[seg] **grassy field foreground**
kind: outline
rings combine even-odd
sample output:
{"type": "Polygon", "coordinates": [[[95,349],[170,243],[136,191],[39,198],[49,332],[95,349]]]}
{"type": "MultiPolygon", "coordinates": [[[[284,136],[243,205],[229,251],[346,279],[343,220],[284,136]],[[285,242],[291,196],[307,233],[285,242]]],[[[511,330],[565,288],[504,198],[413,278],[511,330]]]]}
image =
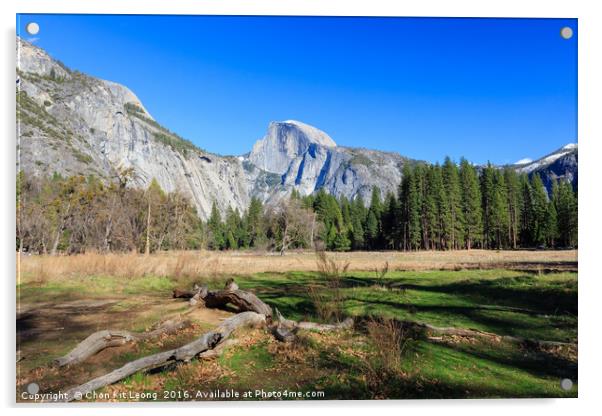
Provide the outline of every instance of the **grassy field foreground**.
{"type": "MultiPolygon", "coordinates": [[[[345,315],[355,316],[356,325],[353,331],[325,334],[306,332],[293,345],[278,343],[266,330],[240,330],[236,335],[236,342],[219,359],[199,361],[149,374],[138,374],[99,391],[96,400],[207,400],[213,391],[253,391],[252,399],[474,398],[481,397],[577,397],[577,290],[576,251],[550,252],[480,252],[434,253],[347,253],[336,256],[351,265],[341,279],[341,304],[345,315]],[[498,335],[478,338],[400,332],[397,321],[421,322],[441,327],[471,328],[498,335]],[[564,346],[546,347],[505,342],[502,335],[568,343],[564,346]],[[561,390],[560,379],[569,378],[575,383],[570,391],[561,390]],[[372,270],[389,261],[389,272],[382,276],[372,270]]],[[[183,344],[219,323],[233,312],[199,308],[189,314],[194,326],[162,339],[105,350],[80,365],[58,370],[51,361],[67,352],[93,331],[109,328],[144,331],[166,316],[189,311],[188,303],[170,297],[173,287],[188,287],[195,281],[206,283],[211,287],[222,287],[224,279],[233,275],[242,289],[249,290],[290,319],[321,320],[310,288],[322,286],[324,277],[315,271],[315,254],[295,253],[280,258],[268,255],[200,252],[169,255],[92,255],[61,257],[24,256],[21,260],[17,327],[18,347],[22,359],[18,364],[18,393],[35,381],[45,393],[77,385],[116,368],[136,358],[183,344]]]]}

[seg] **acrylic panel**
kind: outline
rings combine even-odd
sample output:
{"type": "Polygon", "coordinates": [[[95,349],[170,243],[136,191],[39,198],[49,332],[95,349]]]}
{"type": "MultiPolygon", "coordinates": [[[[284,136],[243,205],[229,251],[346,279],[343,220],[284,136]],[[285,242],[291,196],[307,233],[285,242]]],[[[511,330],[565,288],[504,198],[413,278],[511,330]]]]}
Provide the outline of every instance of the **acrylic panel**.
{"type": "Polygon", "coordinates": [[[577,397],[577,204],[578,182],[577,82],[577,19],[564,19],[24,14],[17,15],[16,111],[17,115],[17,402],[407,399],[577,397]]]}

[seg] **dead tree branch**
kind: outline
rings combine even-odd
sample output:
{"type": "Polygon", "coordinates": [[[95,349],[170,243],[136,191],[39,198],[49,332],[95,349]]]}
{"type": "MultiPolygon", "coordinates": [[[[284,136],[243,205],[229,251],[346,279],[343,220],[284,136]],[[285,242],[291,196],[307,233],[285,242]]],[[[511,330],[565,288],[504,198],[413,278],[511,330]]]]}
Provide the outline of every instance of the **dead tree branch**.
{"type": "Polygon", "coordinates": [[[187,362],[202,353],[214,349],[225,341],[233,331],[240,327],[265,325],[266,316],[253,312],[244,312],[227,319],[214,330],[206,333],[190,343],[178,348],[140,358],[125,365],[109,373],[66,391],[64,401],[78,400],[85,398],[86,394],[121,380],[135,373],[161,367],[175,362],[187,362]]]}
{"type": "Polygon", "coordinates": [[[272,314],[271,307],[263,302],[253,293],[238,289],[238,285],[230,278],[226,283],[224,290],[212,291],[203,286],[201,287],[197,286],[191,291],[176,289],[173,292],[173,298],[184,298],[191,299],[191,305],[195,305],[199,300],[203,300],[206,307],[211,308],[223,308],[228,304],[235,306],[239,312],[250,311],[265,315],[267,318],[271,318],[272,314]]]}
{"type": "Polygon", "coordinates": [[[107,348],[125,345],[130,342],[140,341],[158,337],[163,334],[172,334],[190,325],[190,321],[176,318],[163,322],[155,329],[151,331],[142,333],[138,333],[122,330],[103,330],[93,333],[80,343],[72,350],[64,356],[56,359],[55,362],[59,367],[76,364],[81,362],[93,355],[107,348]]]}

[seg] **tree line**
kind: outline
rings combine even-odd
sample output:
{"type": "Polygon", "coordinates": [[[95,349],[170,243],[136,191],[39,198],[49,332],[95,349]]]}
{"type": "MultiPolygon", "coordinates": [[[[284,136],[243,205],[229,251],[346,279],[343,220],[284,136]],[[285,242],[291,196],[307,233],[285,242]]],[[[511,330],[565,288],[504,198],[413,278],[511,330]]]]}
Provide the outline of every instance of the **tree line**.
{"type": "Polygon", "coordinates": [[[255,197],[244,212],[231,208],[222,213],[214,202],[208,221],[201,221],[190,201],[178,192],[165,193],[154,179],[146,190],[128,187],[134,171],[122,171],[115,181],[106,183],[95,177],[74,176],[65,178],[57,174],[49,178],[30,177],[21,172],[18,176],[17,249],[37,253],[78,253],[92,250],[150,252],[161,250],[206,248],[214,250],[261,249],[283,252],[290,249],[322,247],[328,250],[442,250],[480,248],[489,249],[506,249],[552,247],[575,247],[577,243],[577,194],[570,183],[564,181],[554,182],[549,195],[539,175],[519,174],[513,169],[499,169],[489,165],[479,169],[462,158],[459,165],[446,158],[444,164],[406,164],[397,192],[383,195],[376,186],[367,205],[359,195],[351,200],[345,197],[336,198],[322,189],[308,196],[301,196],[296,190],[278,202],[265,205],[255,197]]]}

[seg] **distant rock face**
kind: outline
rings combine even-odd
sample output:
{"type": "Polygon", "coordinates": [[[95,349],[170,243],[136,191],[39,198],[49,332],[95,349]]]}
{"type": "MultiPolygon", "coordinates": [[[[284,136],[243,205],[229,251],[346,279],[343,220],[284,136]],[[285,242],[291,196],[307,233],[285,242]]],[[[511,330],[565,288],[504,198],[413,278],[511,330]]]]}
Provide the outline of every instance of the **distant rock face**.
{"type": "Polygon", "coordinates": [[[246,172],[238,158],[217,156],[200,150],[156,123],[132,91],[122,85],[97,79],[66,69],[40,49],[19,39],[17,44],[18,62],[18,89],[17,102],[19,138],[19,167],[27,173],[50,176],[55,172],[65,175],[92,174],[108,180],[115,180],[120,171],[133,167],[131,186],[147,187],[154,177],[165,191],[171,192],[177,190],[188,196],[194,204],[200,217],[205,218],[209,215],[213,201],[224,211],[229,207],[246,209],[250,196],[246,172]]]}
{"type": "Polygon", "coordinates": [[[331,148],[336,146],[336,143],[324,132],[316,128],[297,121],[290,120],[282,122],[274,122],[270,123],[266,136],[255,143],[252,150],[249,155],[249,160],[259,168],[268,172],[280,174],[284,174],[288,169],[291,161],[305,154],[309,151],[315,153],[316,148],[331,148]]]}
{"type": "Polygon", "coordinates": [[[20,71],[37,74],[41,76],[49,76],[53,75],[62,78],[70,78],[71,74],[70,71],[57,61],[50,58],[45,51],[17,38],[17,66],[20,71]]]}
{"type": "Polygon", "coordinates": [[[319,129],[297,121],[270,122],[266,136],[256,143],[249,155],[249,162],[266,172],[281,175],[281,182],[274,193],[287,196],[294,188],[304,195],[308,195],[323,187],[337,197],[344,196],[351,198],[361,195],[364,199],[369,197],[373,186],[379,187],[383,194],[395,191],[401,179],[401,169],[406,159],[397,154],[361,149],[338,147],[332,138],[319,129]]]}
{"type": "Polygon", "coordinates": [[[549,192],[554,181],[567,181],[571,183],[575,189],[577,189],[578,175],[578,143],[569,143],[561,148],[535,161],[531,161],[524,163],[514,164],[518,172],[527,173],[531,176],[535,174],[539,175],[549,192]]]}

